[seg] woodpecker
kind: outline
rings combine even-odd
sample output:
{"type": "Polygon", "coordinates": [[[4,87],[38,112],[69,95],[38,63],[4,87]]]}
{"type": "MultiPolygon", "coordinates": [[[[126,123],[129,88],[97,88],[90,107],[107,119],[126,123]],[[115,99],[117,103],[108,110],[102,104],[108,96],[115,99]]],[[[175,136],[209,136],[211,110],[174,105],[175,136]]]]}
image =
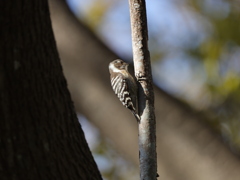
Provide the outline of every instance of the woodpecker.
{"type": "Polygon", "coordinates": [[[137,99],[137,95],[138,91],[137,88],[137,84],[135,80],[132,75],[128,72],[128,68],[129,64],[120,59],[116,59],[109,64],[110,77],[112,88],[114,92],[117,96],[123,105],[130,110],[137,120],[138,124],[140,122],[140,118],[138,114],[136,109],[137,99]]]}

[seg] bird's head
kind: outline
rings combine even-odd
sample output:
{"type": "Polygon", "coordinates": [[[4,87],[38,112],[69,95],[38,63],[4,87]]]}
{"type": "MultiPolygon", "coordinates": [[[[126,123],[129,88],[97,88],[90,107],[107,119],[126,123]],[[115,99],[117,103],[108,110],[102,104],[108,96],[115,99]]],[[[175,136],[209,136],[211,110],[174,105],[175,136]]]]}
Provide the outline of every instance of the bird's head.
{"type": "Polygon", "coordinates": [[[113,61],[109,64],[109,70],[113,72],[119,72],[123,70],[127,70],[126,71],[128,70],[128,65],[130,65],[122,60],[118,59],[117,59],[113,61]]]}

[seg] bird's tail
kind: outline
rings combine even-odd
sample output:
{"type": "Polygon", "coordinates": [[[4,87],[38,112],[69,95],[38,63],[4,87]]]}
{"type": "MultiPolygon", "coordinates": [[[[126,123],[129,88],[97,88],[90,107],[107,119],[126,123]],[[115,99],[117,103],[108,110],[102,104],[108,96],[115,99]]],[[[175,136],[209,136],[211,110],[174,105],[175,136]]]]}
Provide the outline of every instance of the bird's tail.
{"type": "Polygon", "coordinates": [[[138,123],[140,123],[140,117],[136,112],[132,111],[132,113],[135,117],[138,123]]]}

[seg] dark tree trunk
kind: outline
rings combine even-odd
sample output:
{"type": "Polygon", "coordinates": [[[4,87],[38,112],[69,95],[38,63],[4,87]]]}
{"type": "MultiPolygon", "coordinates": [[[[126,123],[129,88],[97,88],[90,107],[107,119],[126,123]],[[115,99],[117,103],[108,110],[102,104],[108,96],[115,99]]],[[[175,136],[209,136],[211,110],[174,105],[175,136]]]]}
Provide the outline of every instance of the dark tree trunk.
{"type": "Polygon", "coordinates": [[[0,2],[0,67],[0,180],[21,179],[27,180],[50,179],[66,179],[70,180],[79,179],[84,180],[101,179],[101,176],[94,161],[85,139],[82,131],[77,119],[60,63],[52,30],[47,0],[20,0],[13,2],[4,0],[0,2]]]}

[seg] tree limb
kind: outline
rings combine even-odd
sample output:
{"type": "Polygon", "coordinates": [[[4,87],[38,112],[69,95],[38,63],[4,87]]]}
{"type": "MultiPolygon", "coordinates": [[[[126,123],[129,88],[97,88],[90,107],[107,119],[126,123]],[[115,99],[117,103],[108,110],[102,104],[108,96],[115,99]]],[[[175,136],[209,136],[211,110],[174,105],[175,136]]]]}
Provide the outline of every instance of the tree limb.
{"type": "Polygon", "coordinates": [[[157,172],[156,149],[156,125],[154,109],[154,96],[152,78],[151,68],[150,55],[148,49],[148,37],[147,22],[146,13],[145,0],[129,0],[130,14],[132,35],[133,57],[134,63],[135,75],[140,85],[139,92],[138,100],[139,104],[139,115],[141,116],[141,120],[139,124],[139,141],[140,175],[140,180],[151,180],[156,179],[157,172]]]}

